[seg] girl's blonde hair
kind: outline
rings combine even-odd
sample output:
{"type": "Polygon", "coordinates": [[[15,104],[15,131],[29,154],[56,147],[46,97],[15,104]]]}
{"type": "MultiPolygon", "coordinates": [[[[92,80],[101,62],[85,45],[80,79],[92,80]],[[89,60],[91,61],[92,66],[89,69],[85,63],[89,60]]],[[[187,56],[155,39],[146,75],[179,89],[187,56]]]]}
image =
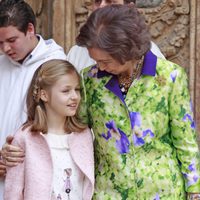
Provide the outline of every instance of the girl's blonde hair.
{"type": "MultiPolygon", "coordinates": [[[[42,64],[36,71],[34,75],[29,88],[28,91],[26,103],[27,107],[27,115],[28,115],[26,123],[24,124],[24,128],[31,126],[30,127],[30,131],[35,132],[40,132],[47,133],[48,129],[47,124],[47,119],[45,107],[43,102],[40,97],[41,89],[47,90],[51,88],[61,76],[66,75],[73,73],[75,73],[80,81],[80,76],[73,65],[70,63],[64,60],[51,60],[42,64]]],[[[78,116],[78,111],[75,116],[72,116],[66,117],[65,127],[64,127],[66,132],[79,132],[83,130],[87,127],[86,125],[82,123],[78,116]]]]}

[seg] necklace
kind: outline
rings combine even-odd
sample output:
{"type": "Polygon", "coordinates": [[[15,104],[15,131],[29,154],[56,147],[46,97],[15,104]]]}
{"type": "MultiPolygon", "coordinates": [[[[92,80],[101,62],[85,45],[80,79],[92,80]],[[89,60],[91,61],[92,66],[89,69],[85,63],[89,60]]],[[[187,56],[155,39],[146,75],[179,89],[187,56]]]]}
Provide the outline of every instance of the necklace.
{"type": "Polygon", "coordinates": [[[122,74],[118,75],[119,86],[124,97],[125,97],[134,79],[135,79],[140,75],[143,64],[144,56],[142,56],[142,58],[137,62],[136,67],[131,76],[124,75],[122,74]]]}

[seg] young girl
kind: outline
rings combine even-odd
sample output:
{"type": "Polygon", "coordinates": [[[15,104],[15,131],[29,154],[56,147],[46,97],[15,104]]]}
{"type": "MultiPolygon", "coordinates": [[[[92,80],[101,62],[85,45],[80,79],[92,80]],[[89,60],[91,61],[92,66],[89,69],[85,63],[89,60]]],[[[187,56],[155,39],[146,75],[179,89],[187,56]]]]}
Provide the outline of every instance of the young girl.
{"type": "Polygon", "coordinates": [[[4,197],[5,200],[83,200],[91,200],[94,187],[94,171],[93,142],[91,132],[78,118],[77,111],[80,100],[80,79],[79,75],[73,66],[66,61],[60,60],[52,60],[43,64],[35,73],[28,91],[27,102],[27,112],[28,117],[27,121],[15,135],[13,143],[25,151],[25,161],[14,167],[8,168],[6,177],[4,197]]]}

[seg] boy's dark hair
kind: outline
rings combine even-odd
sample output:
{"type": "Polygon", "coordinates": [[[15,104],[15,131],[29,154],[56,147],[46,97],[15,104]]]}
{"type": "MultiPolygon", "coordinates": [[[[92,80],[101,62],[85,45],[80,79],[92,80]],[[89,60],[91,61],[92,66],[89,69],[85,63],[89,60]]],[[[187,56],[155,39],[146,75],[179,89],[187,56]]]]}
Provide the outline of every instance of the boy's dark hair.
{"type": "Polygon", "coordinates": [[[0,3],[0,27],[14,26],[17,27],[18,30],[26,34],[28,28],[28,24],[31,23],[32,23],[35,29],[36,25],[36,18],[34,13],[32,9],[29,4],[22,0],[1,0],[0,3]]]}

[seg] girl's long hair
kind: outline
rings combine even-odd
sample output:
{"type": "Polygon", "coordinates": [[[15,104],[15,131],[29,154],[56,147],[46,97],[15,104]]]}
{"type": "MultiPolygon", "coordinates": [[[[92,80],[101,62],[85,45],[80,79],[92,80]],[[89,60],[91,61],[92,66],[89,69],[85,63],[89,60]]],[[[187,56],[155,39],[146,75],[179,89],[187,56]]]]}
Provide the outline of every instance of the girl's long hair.
{"type": "MultiPolygon", "coordinates": [[[[41,89],[49,90],[61,76],[66,75],[73,73],[75,73],[80,81],[80,76],[73,65],[70,63],[66,61],[62,60],[50,60],[41,65],[35,72],[29,88],[28,90],[26,103],[27,107],[27,120],[24,125],[24,129],[28,127],[30,127],[30,131],[34,132],[38,132],[47,133],[48,129],[47,124],[47,118],[44,103],[40,98],[40,95],[41,89]]],[[[67,116],[66,119],[65,126],[64,128],[66,132],[80,132],[86,128],[87,126],[86,124],[82,123],[78,116],[78,111],[75,116],[67,116]]]]}

